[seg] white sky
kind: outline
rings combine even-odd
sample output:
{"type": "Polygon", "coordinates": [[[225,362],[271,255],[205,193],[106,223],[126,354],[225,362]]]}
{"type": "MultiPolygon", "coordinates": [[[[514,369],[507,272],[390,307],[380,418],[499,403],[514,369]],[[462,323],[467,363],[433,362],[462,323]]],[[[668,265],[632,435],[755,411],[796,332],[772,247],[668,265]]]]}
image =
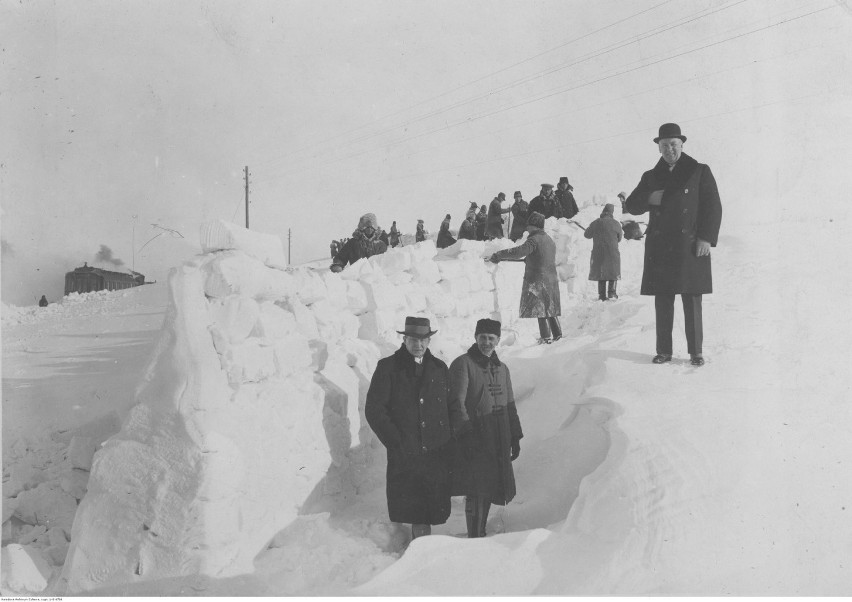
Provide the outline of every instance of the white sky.
{"type": "Polygon", "coordinates": [[[408,233],[420,217],[432,231],[448,211],[456,228],[469,200],[487,204],[498,191],[521,190],[530,201],[541,182],[568,176],[579,199],[631,189],[659,157],[651,140],[662,122],[677,121],[688,138],[685,151],[711,166],[719,182],[726,213],[723,229],[734,223],[754,223],[785,194],[805,195],[815,179],[838,178],[838,198],[850,190],[839,180],[852,131],[852,10],[841,0],[622,0],[273,2],[182,1],[0,2],[0,194],[3,248],[2,298],[9,303],[30,304],[43,293],[53,301],[62,294],[64,272],[93,259],[102,244],[150,279],[163,279],[168,269],[196,250],[198,224],[213,217],[244,223],[243,166],[251,168],[251,229],[286,236],[291,227],[294,264],[327,256],[329,240],[349,235],[363,212],[373,211],[386,229],[394,219],[408,233]],[[140,248],[161,230],[151,223],[181,232],[184,241],[166,233],[140,248]]]}

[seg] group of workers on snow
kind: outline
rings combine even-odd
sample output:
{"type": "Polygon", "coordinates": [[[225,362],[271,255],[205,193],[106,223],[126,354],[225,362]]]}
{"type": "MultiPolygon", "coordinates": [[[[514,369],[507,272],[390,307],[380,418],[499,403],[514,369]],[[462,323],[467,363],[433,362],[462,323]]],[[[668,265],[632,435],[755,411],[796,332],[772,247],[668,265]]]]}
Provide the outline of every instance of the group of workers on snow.
{"type": "MultiPolygon", "coordinates": [[[[448,366],[427,350],[433,334],[428,318],[409,316],[405,322],[402,345],[392,356],[379,360],[366,397],[366,420],[387,450],[387,502],[390,521],[412,524],[412,538],[430,534],[432,525],[443,524],[450,515],[450,496],[464,496],[468,537],[483,537],[491,504],[506,505],[517,493],[512,465],[519,455],[522,432],[508,367],[497,356],[502,323],[485,317],[477,322],[472,346],[448,366]]],[[[717,243],[722,211],[718,188],[709,167],[681,152],[686,138],[676,123],[665,123],[654,140],[662,157],[642,178],[630,196],[621,195],[622,211],[637,215],[649,213],[641,294],[654,296],[656,316],[656,353],[651,362],[661,364],[672,361],[672,332],[675,294],[682,297],[686,338],[691,366],[704,366],[701,296],[712,292],[710,249],[717,243]]],[[[578,212],[566,178],[560,181],[562,196],[553,193],[553,185],[546,184],[522,215],[527,238],[518,246],[493,253],[488,261],[525,260],[525,269],[519,316],[538,319],[542,343],[560,339],[560,298],[555,263],[555,243],[543,229],[546,217],[566,217],[564,199],[570,194],[570,218],[578,212]]],[[[599,281],[599,299],[617,298],[615,284],[620,275],[618,243],[622,238],[622,225],[613,218],[614,206],[609,203],[584,232],[593,242],[590,279],[599,281]]],[[[388,244],[380,241],[374,214],[365,214],[353,239],[359,254],[333,263],[332,270],[341,271],[346,263],[384,251],[388,244]]],[[[492,200],[485,234],[502,238],[501,195],[492,200]]],[[[471,232],[470,211],[463,232],[471,232]]],[[[523,202],[519,192],[512,210],[523,202]]]]}

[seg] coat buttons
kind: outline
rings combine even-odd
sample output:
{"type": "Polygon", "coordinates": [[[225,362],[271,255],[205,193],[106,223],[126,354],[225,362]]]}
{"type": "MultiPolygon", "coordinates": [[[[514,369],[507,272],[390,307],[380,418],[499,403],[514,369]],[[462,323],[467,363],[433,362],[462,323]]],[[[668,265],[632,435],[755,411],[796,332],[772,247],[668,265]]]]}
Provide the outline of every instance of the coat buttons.
{"type": "Polygon", "coordinates": [[[688,194],[689,190],[688,188],[684,190],[684,194],[688,194]]]}
{"type": "Polygon", "coordinates": [[[426,427],[426,422],[424,421],[421,422],[421,427],[426,427]]]}

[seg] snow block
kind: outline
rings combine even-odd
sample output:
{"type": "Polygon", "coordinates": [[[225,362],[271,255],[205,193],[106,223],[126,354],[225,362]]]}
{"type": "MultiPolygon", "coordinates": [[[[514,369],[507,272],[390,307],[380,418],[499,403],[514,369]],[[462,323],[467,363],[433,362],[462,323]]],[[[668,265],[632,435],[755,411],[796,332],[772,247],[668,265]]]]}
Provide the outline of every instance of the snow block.
{"type": "Polygon", "coordinates": [[[317,301],[328,297],[328,291],[325,283],[318,273],[311,269],[307,269],[303,268],[290,271],[295,287],[295,294],[302,303],[309,305],[317,301]]]}
{"type": "Polygon", "coordinates": [[[413,277],[413,282],[422,285],[429,285],[434,284],[440,281],[442,277],[440,270],[436,262],[429,260],[418,259],[413,261],[410,272],[413,277]]]}
{"type": "Polygon", "coordinates": [[[405,297],[389,280],[384,280],[369,282],[362,282],[367,295],[368,304],[367,311],[386,310],[396,310],[405,308],[405,297]]]}
{"type": "Polygon", "coordinates": [[[333,341],[340,338],[357,337],[357,333],[360,327],[360,323],[357,317],[349,311],[343,310],[333,307],[329,300],[322,300],[312,305],[310,309],[314,313],[320,338],[326,341],[333,341]]]}
{"type": "Polygon", "coordinates": [[[388,281],[397,286],[403,286],[410,283],[413,279],[413,276],[408,272],[398,272],[388,277],[388,281]]]}
{"type": "Polygon", "coordinates": [[[53,571],[49,565],[34,547],[11,544],[2,549],[2,585],[4,596],[11,592],[22,594],[42,592],[46,588],[53,571]]]}
{"type": "Polygon", "coordinates": [[[312,356],[308,341],[304,335],[298,333],[294,333],[276,341],[273,347],[274,360],[277,374],[280,377],[288,377],[300,370],[310,367],[312,363],[312,356]]]}
{"type": "Polygon", "coordinates": [[[411,254],[407,252],[403,249],[390,249],[385,253],[373,256],[368,259],[373,266],[378,266],[388,278],[393,275],[410,269],[411,263],[411,254]]]}
{"type": "Polygon", "coordinates": [[[303,304],[295,297],[291,297],[282,303],[282,307],[292,313],[296,322],[297,330],[310,340],[318,339],[319,335],[316,319],[312,311],[303,304]]]}
{"type": "Polygon", "coordinates": [[[237,295],[229,295],[224,298],[210,300],[210,309],[209,309],[212,332],[214,337],[224,340],[229,344],[239,344],[249,337],[256,325],[260,312],[258,304],[255,300],[249,297],[237,295]]]}
{"type": "Polygon", "coordinates": [[[298,331],[298,325],[294,314],[275,303],[270,301],[264,301],[258,305],[258,314],[254,329],[249,333],[252,337],[256,337],[265,342],[270,344],[276,340],[292,335],[298,331]]]}
{"type": "Polygon", "coordinates": [[[445,317],[453,315],[456,309],[456,304],[457,300],[453,297],[449,296],[441,286],[435,286],[425,291],[428,310],[438,317],[445,317]]]}
{"type": "Polygon", "coordinates": [[[358,315],[368,311],[369,304],[367,292],[362,283],[355,280],[346,280],[346,306],[353,314],[358,315]]]}
{"type": "Polygon", "coordinates": [[[445,260],[440,260],[435,262],[441,275],[441,280],[450,280],[460,278],[466,276],[466,274],[461,263],[457,261],[445,260]]]}
{"type": "Polygon", "coordinates": [[[96,444],[90,437],[73,436],[69,444],[66,454],[68,462],[72,468],[90,471],[93,456],[96,450],[96,444]]]}
{"type": "Polygon", "coordinates": [[[338,273],[327,271],[322,274],[322,278],[325,284],[327,292],[327,299],[335,308],[342,308],[346,307],[347,301],[347,282],[342,279],[338,273]]]}
{"type": "Polygon", "coordinates": [[[295,294],[296,288],[293,277],[284,271],[268,267],[259,261],[237,251],[225,251],[206,259],[201,268],[204,273],[204,293],[210,297],[219,298],[234,294],[251,297],[257,300],[267,299],[276,300],[295,294]]]}
{"type": "Polygon", "coordinates": [[[344,462],[350,447],[358,441],[358,434],[361,426],[359,412],[359,386],[357,376],[349,366],[339,358],[329,358],[320,374],[323,378],[319,384],[324,389],[325,397],[324,426],[330,442],[332,442],[331,451],[332,461],[339,466],[344,462]]]}
{"type": "Polygon", "coordinates": [[[248,382],[256,382],[267,379],[276,373],[276,366],[273,348],[262,344],[258,339],[249,339],[238,345],[231,346],[227,353],[223,356],[224,364],[228,374],[229,382],[237,384],[248,382]]]}
{"type": "Polygon", "coordinates": [[[217,220],[203,223],[200,230],[200,242],[203,253],[209,253],[224,250],[238,250],[272,267],[286,268],[287,264],[280,238],[273,235],[256,232],[223,220],[217,220]]]}
{"type": "Polygon", "coordinates": [[[411,246],[405,247],[411,255],[412,263],[413,264],[418,261],[431,260],[437,255],[437,248],[433,239],[428,239],[417,243],[411,246]]]}
{"type": "Polygon", "coordinates": [[[43,525],[49,527],[61,527],[70,532],[77,508],[77,501],[74,497],[62,490],[58,484],[53,482],[43,482],[35,488],[19,493],[17,497],[18,503],[13,515],[29,525],[43,525]]]}

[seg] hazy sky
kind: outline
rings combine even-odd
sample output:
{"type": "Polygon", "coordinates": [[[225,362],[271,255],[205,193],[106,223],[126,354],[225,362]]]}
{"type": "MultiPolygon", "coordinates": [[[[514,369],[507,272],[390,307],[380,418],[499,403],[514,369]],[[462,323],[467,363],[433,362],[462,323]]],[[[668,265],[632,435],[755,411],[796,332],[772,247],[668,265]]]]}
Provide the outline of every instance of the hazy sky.
{"type": "Polygon", "coordinates": [[[329,240],[349,235],[363,212],[373,211],[386,229],[394,219],[408,233],[420,217],[432,231],[448,211],[456,228],[469,201],[487,203],[500,191],[535,197],[542,182],[569,176],[579,200],[631,189],[659,157],[652,140],[660,123],[676,120],[689,138],[684,151],[712,166],[726,207],[723,232],[758,222],[760,213],[778,209],[779,199],[808,191],[811,178],[837,178],[837,196],[850,197],[840,172],[848,172],[852,126],[852,10],[841,0],[686,0],[268,1],[0,1],[0,203],[2,207],[2,297],[5,302],[30,305],[42,294],[55,301],[62,294],[64,272],[87,262],[105,267],[132,268],[156,280],[198,249],[198,226],[206,219],[245,220],[243,166],[250,166],[250,228],[291,238],[294,264],[327,256],[329,240]]]}

